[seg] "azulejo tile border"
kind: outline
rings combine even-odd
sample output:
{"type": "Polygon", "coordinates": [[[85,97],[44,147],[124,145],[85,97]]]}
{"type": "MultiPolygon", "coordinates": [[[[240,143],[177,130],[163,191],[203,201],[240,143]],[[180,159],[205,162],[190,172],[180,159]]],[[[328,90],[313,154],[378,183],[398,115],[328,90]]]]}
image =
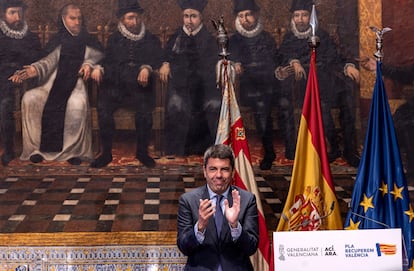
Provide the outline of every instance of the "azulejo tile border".
{"type": "Polygon", "coordinates": [[[0,270],[38,271],[77,270],[99,271],[106,270],[120,271],[125,270],[183,270],[187,258],[179,251],[175,244],[176,232],[112,232],[110,233],[68,233],[50,234],[46,233],[32,234],[0,234],[0,256],[0,270]]]}
{"type": "Polygon", "coordinates": [[[186,261],[186,257],[178,251],[177,246],[167,245],[142,245],[137,245],[133,246],[99,246],[59,247],[0,247],[0,270],[32,271],[79,270],[97,271],[108,270],[114,271],[129,270],[183,270],[186,261]]]}

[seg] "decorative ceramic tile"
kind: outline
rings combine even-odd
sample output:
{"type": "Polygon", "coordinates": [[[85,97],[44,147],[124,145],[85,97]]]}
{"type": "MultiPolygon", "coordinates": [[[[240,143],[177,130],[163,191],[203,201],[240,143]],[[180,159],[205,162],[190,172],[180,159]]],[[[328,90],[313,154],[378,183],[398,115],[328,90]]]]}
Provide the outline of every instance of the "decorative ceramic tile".
{"type": "Polygon", "coordinates": [[[146,270],[150,271],[167,270],[183,270],[187,258],[174,246],[166,246],[162,245],[152,246],[144,246],[116,246],[54,247],[0,247],[0,270],[33,271],[82,270],[94,271],[111,270],[146,270]]]}

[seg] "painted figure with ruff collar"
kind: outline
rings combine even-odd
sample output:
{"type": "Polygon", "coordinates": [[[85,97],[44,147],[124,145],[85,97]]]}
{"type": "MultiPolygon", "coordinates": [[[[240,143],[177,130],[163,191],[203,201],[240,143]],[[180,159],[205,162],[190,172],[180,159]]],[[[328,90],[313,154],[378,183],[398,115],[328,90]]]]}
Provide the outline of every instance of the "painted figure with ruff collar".
{"type": "MultiPolygon", "coordinates": [[[[318,79],[321,96],[321,107],[325,134],[328,147],[328,155],[331,163],[342,154],[351,166],[357,167],[359,163],[357,153],[355,119],[355,105],[352,90],[352,84],[359,82],[359,72],[352,63],[346,63],[345,59],[339,54],[337,46],[329,33],[319,27],[314,33],[320,38],[320,44],[317,50],[317,63],[318,79]],[[341,108],[341,126],[343,130],[344,140],[343,154],[341,153],[336,130],[331,112],[331,109],[337,106],[338,100],[342,103],[341,108]],[[339,82],[345,80],[350,82],[339,82]],[[347,85],[351,85],[349,89],[347,85]]],[[[310,24],[310,17],[313,4],[313,0],[294,0],[290,10],[292,14],[290,27],[290,31],[287,32],[280,47],[281,64],[276,71],[276,77],[280,80],[283,90],[293,96],[297,107],[302,108],[303,101],[306,89],[307,75],[309,71],[310,55],[311,50],[308,44],[309,37],[313,34],[313,30],[310,24]],[[286,72],[287,69],[292,72],[286,72]]],[[[296,133],[291,139],[295,142],[296,133]]]]}
{"type": "Polygon", "coordinates": [[[216,40],[207,29],[203,22],[203,17],[202,13],[207,4],[207,0],[178,0],[182,13],[182,26],[177,29],[166,44],[164,59],[160,72],[161,80],[168,83],[165,126],[166,136],[166,154],[172,156],[179,156],[195,154],[202,154],[205,149],[214,142],[217,130],[221,100],[221,91],[216,88],[216,81],[215,70],[218,59],[218,49],[216,40]]]}
{"type": "MultiPolygon", "coordinates": [[[[274,74],[277,63],[276,62],[278,52],[275,41],[271,34],[263,29],[263,25],[260,18],[259,8],[253,0],[235,0],[234,4],[235,24],[236,33],[230,38],[229,45],[230,58],[235,64],[236,73],[240,76],[240,96],[242,105],[249,106],[254,113],[256,128],[257,132],[261,139],[264,150],[264,156],[260,164],[260,168],[264,170],[270,169],[276,157],[273,144],[273,135],[272,118],[271,114],[274,98],[281,101],[282,97],[276,97],[278,87],[274,74]]],[[[285,126],[284,131],[293,131],[294,128],[292,115],[285,111],[283,106],[279,106],[280,115],[279,123],[285,126]]],[[[285,145],[288,158],[293,159],[294,151],[294,146],[285,145]]]]}
{"type": "Polygon", "coordinates": [[[109,37],[105,53],[104,66],[105,73],[98,100],[98,111],[100,131],[100,136],[102,147],[101,153],[90,166],[100,168],[105,166],[112,161],[112,143],[115,127],[113,114],[119,107],[127,107],[135,110],[136,142],[136,158],[145,166],[151,168],[156,165],[154,160],[148,153],[148,147],[150,143],[152,131],[152,113],[155,107],[155,91],[153,87],[153,70],[161,65],[160,57],[162,52],[160,40],[147,30],[142,18],[143,9],[136,0],[120,0],[117,15],[119,19],[117,30],[109,37]]]}
{"type": "Polygon", "coordinates": [[[1,83],[0,94],[0,137],[2,144],[3,152],[1,159],[3,166],[7,166],[15,157],[14,147],[15,121],[13,114],[15,107],[15,86],[12,80],[12,77],[16,70],[22,69],[24,65],[31,63],[40,57],[40,53],[41,47],[39,39],[36,34],[29,31],[28,26],[24,18],[24,14],[27,7],[22,0],[3,0],[1,4],[0,35],[0,79],[1,83]]]}

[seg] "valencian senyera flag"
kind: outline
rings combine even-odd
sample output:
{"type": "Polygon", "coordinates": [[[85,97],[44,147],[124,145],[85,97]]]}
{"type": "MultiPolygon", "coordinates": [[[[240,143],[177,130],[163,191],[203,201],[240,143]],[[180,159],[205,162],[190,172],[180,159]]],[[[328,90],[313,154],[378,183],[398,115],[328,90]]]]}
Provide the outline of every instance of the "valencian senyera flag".
{"type": "Polygon", "coordinates": [[[223,95],[220,116],[216,139],[216,144],[225,144],[231,146],[235,155],[235,181],[234,185],[251,192],[256,195],[259,218],[259,247],[256,253],[250,257],[255,270],[266,271],[273,270],[273,265],[271,261],[270,240],[265,222],[263,210],[252,166],[248,143],[239,108],[235,95],[234,84],[235,73],[230,61],[224,60],[220,60],[217,66],[217,80],[222,89],[223,95]]]}
{"type": "Polygon", "coordinates": [[[412,266],[413,254],[413,226],[414,212],[410,202],[406,179],[404,173],[392,117],[382,77],[381,62],[377,61],[376,80],[374,88],[372,101],[362,156],[358,172],[356,178],[350,206],[345,223],[344,228],[349,230],[395,228],[401,228],[405,247],[407,252],[406,263],[412,266]]]}
{"type": "Polygon", "coordinates": [[[306,231],[343,229],[339,207],[336,196],[329,164],[328,159],[324,134],[321,110],[319,89],[316,70],[316,51],[312,49],[310,67],[298,135],[295,157],[290,185],[288,194],[282,214],[277,227],[277,231],[306,231]]]}

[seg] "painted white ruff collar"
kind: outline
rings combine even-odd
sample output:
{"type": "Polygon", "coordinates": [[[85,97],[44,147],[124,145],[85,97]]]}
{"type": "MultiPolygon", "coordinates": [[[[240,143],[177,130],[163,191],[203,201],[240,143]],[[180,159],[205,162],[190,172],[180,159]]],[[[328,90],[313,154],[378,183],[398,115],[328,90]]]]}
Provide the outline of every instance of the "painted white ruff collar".
{"type": "Polygon", "coordinates": [[[0,20],[0,28],[4,35],[5,35],[10,38],[17,39],[23,39],[26,35],[28,31],[28,26],[26,22],[25,21],[22,30],[14,30],[10,28],[4,20],[0,20]]]}
{"type": "Polygon", "coordinates": [[[121,34],[126,38],[133,41],[138,41],[142,39],[144,37],[145,33],[146,30],[145,25],[142,21],[141,25],[141,29],[139,34],[135,34],[129,31],[125,26],[125,25],[120,22],[118,24],[118,29],[121,34]]]}
{"type": "Polygon", "coordinates": [[[304,32],[300,32],[296,27],[295,23],[294,22],[292,18],[291,23],[291,30],[294,35],[299,39],[305,39],[309,38],[310,34],[311,34],[312,28],[310,27],[305,31],[304,32]]]}
{"type": "Polygon", "coordinates": [[[198,34],[203,26],[203,23],[201,23],[199,27],[193,31],[191,33],[183,24],[183,30],[188,36],[192,35],[194,36],[198,34]]]}
{"type": "Polygon", "coordinates": [[[252,38],[260,34],[263,30],[263,24],[261,23],[261,19],[259,18],[258,22],[255,28],[254,29],[249,31],[243,28],[243,27],[237,17],[235,20],[235,27],[238,33],[244,37],[248,38],[252,38]]]}

